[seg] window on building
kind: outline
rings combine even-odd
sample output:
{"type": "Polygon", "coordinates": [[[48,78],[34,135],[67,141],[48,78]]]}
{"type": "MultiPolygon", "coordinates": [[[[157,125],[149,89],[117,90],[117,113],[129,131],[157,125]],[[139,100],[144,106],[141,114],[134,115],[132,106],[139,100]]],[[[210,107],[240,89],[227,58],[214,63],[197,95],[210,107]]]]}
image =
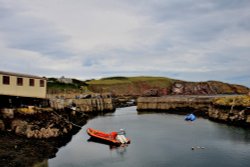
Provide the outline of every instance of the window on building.
{"type": "Polygon", "coordinates": [[[10,77],[8,76],[3,76],[3,84],[8,85],[10,84],[10,77]]]}
{"type": "Polygon", "coordinates": [[[35,86],[35,80],[33,79],[29,79],[29,85],[31,86],[35,86]]]}
{"type": "Polygon", "coordinates": [[[40,87],[44,87],[45,85],[45,84],[44,80],[40,80],[40,87]]]}
{"type": "Polygon", "coordinates": [[[23,78],[17,78],[17,84],[18,86],[22,86],[23,84],[23,78]]]}

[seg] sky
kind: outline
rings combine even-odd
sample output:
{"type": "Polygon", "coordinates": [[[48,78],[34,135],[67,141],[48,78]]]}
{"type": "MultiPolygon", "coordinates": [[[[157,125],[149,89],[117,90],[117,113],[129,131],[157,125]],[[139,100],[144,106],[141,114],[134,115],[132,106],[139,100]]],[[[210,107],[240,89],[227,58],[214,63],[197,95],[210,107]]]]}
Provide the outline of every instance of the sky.
{"type": "Polygon", "coordinates": [[[230,83],[244,85],[250,87],[250,0],[143,0],[139,1],[131,0],[13,0],[0,0],[0,71],[6,71],[50,77],[65,77],[83,79],[96,79],[114,76],[159,76],[190,81],[202,81],[215,80],[230,83]]]}

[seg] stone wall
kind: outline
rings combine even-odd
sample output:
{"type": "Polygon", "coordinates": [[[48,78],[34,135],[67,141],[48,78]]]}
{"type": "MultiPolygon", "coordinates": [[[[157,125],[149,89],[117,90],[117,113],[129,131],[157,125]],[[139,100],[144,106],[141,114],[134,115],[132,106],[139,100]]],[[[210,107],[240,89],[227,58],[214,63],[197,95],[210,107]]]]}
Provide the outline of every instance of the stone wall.
{"type": "Polygon", "coordinates": [[[225,105],[227,106],[213,104],[214,97],[204,96],[166,96],[164,97],[142,97],[138,98],[137,103],[137,110],[140,111],[148,111],[146,110],[168,112],[177,114],[190,113],[195,113],[195,115],[201,115],[207,117],[212,120],[229,124],[244,126],[250,127],[250,107],[240,106],[235,106],[225,105]]]}
{"type": "Polygon", "coordinates": [[[196,111],[198,115],[203,115],[207,112],[211,102],[211,99],[206,97],[182,96],[166,96],[164,97],[141,97],[137,99],[137,109],[138,111],[147,110],[164,111],[168,111],[172,112],[176,111],[181,112],[188,113],[192,111],[196,111]]]}
{"type": "Polygon", "coordinates": [[[113,105],[112,98],[100,98],[82,99],[59,99],[55,98],[50,100],[50,104],[52,108],[58,110],[62,110],[66,108],[74,108],[75,106],[75,110],[83,112],[95,112],[110,111],[114,111],[115,109],[113,105]]]}

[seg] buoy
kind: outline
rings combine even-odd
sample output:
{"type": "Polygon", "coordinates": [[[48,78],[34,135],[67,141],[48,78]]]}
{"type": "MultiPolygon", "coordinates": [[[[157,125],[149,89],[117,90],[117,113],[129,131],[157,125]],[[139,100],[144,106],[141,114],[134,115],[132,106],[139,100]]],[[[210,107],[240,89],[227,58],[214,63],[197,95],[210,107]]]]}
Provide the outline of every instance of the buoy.
{"type": "Polygon", "coordinates": [[[196,117],[194,114],[190,114],[186,116],[185,119],[187,121],[193,121],[197,118],[196,117]]]}

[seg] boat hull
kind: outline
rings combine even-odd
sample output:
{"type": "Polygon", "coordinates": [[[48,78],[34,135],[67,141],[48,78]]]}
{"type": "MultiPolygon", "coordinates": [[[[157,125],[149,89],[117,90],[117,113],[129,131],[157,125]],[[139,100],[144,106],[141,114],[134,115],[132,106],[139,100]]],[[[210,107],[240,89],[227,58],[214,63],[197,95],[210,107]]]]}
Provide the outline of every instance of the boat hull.
{"type": "MultiPolygon", "coordinates": [[[[93,138],[94,139],[100,140],[110,144],[117,145],[121,145],[122,143],[113,136],[115,135],[111,134],[114,132],[108,133],[106,133],[95,129],[89,128],[87,130],[87,134],[93,138]]],[[[126,138],[128,142],[126,144],[130,143],[130,140],[127,138],[126,138]]]]}

